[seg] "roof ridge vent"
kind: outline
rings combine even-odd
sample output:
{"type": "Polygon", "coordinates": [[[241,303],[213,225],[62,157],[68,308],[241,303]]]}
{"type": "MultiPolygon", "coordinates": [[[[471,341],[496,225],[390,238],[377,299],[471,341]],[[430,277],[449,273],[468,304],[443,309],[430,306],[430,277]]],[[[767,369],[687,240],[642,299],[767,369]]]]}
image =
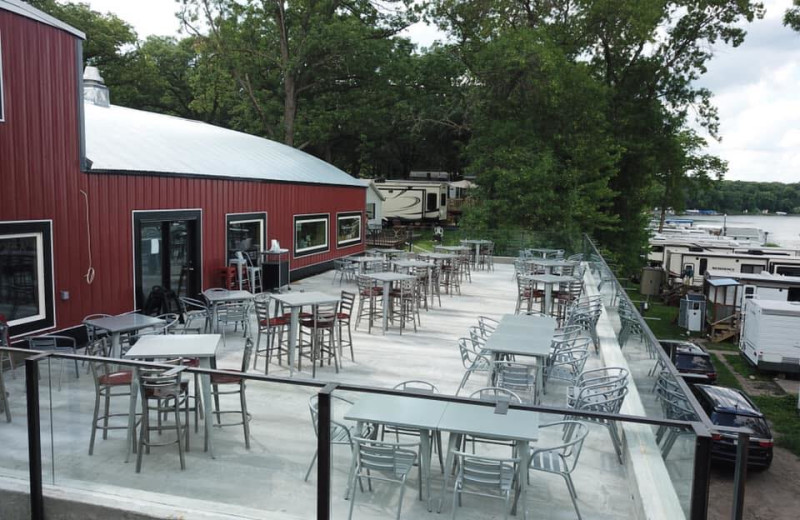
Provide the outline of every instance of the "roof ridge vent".
{"type": "Polygon", "coordinates": [[[83,99],[92,103],[97,106],[106,107],[110,107],[110,97],[109,90],[104,81],[97,67],[91,66],[87,66],[84,71],[83,80],[83,99]]]}

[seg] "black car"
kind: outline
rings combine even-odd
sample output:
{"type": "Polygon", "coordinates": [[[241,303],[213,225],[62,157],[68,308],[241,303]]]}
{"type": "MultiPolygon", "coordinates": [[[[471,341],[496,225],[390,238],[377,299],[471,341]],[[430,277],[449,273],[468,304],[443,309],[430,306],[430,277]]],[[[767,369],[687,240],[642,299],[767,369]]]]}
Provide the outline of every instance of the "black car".
{"type": "Polygon", "coordinates": [[[709,354],[699,346],[691,342],[679,340],[658,340],[662,347],[668,354],[679,373],[684,374],[699,374],[707,376],[709,383],[714,384],[717,378],[716,370],[709,354]]]}
{"type": "MultiPolygon", "coordinates": [[[[732,388],[707,385],[694,385],[695,393],[699,402],[706,412],[712,423],[716,425],[730,427],[746,427],[752,430],[748,455],[748,467],[767,469],[772,462],[774,441],[767,421],[756,405],[744,394],[740,391],[732,388]]],[[[735,463],[737,450],[737,434],[713,433],[712,460],[735,463]]]]}

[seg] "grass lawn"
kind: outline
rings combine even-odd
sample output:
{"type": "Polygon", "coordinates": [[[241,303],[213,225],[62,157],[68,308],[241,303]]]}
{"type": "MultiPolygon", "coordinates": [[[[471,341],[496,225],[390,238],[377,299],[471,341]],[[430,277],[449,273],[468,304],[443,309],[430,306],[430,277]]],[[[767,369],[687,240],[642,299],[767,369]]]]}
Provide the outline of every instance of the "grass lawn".
{"type": "MultiPolygon", "coordinates": [[[[643,315],[649,327],[658,339],[687,339],[691,337],[699,337],[699,333],[693,333],[694,336],[688,335],[686,330],[678,326],[677,319],[679,312],[679,308],[667,306],[657,299],[651,299],[649,302],[649,308],[643,315]]],[[[645,299],[636,288],[626,288],[626,292],[636,306],[645,299]]]]}
{"type": "Polygon", "coordinates": [[[771,381],[772,377],[763,373],[751,365],[738,354],[724,354],[725,358],[730,365],[741,375],[746,378],[751,378],[761,381],[771,381]]]}
{"type": "Polygon", "coordinates": [[[720,357],[720,354],[713,354],[718,358],[715,364],[716,372],[717,370],[717,384],[721,386],[734,388],[742,390],[742,386],[736,378],[733,372],[725,365],[720,357]]]}
{"type": "Polygon", "coordinates": [[[712,350],[722,350],[734,352],[738,352],[739,348],[738,344],[730,341],[725,341],[717,343],[711,343],[708,347],[712,350]]]}
{"type": "Polygon", "coordinates": [[[774,436],[778,445],[789,450],[795,455],[800,456],[800,418],[797,411],[797,397],[792,395],[780,396],[782,397],[758,396],[752,398],[771,423],[774,436]]]}

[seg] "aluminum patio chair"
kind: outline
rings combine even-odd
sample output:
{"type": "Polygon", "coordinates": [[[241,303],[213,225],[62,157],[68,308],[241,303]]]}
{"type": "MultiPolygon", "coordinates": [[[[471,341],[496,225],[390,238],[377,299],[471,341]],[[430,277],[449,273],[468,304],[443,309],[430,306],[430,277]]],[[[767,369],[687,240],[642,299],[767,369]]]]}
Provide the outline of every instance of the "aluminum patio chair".
{"type": "Polygon", "coordinates": [[[210,328],[211,312],[207,304],[197,299],[185,297],[179,297],[180,306],[180,310],[183,320],[183,326],[182,333],[185,334],[189,331],[194,331],[197,333],[206,333],[210,328]],[[202,322],[199,325],[195,322],[202,322]]]}
{"type": "Polygon", "coordinates": [[[465,372],[460,383],[455,395],[459,395],[460,392],[464,387],[472,374],[479,373],[490,375],[493,369],[493,364],[487,355],[475,351],[473,347],[473,341],[469,338],[459,338],[458,345],[465,372]]]}
{"type": "MultiPolygon", "coordinates": [[[[396,384],[393,389],[419,393],[439,393],[438,388],[433,384],[426,381],[418,380],[409,380],[396,384]]],[[[380,429],[380,438],[382,442],[386,434],[395,435],[395,441],[400,442],[400,435],[418,437],[419,439],[420,433],[418,429],[397,426],[383,425],[380,429]]],[[[433,430],[432,435],[433,442],[431,444],[432,449],[435,449],[438,455],[440,466],[444,472],[441,432],[433,430]]]]}
{"type": "Polygon", "coordinates": [[[354,361],[354,351],[351,322],[354,308],[356,295],[353,292],[341,291],[339,309],[337,315],[337,332],[339,353],[340,363],[343,355],[342,351],[344,347],[349,347],[351,355],[351,361],[354,361]],[[343,332],[346,330],[347,334],[347,338],[345,339],[343,332]]]}
{"type": "Polygon", "coordinates": [[[539,426],[540,431],[550,428],[559,427],[570,433],[565,442],[549,447],[535,446],[531,449],[529,470],[559,475],[565,480],[574,508],[579,520],[581,516],[577,502],[577,491],[572,478],[572,474],[576,468],[586,438],[589,432],[588,426],[580,421],[563,421],[539,426]]]}
{"type": "MultiPolygon", "coordinates": [[[[41,336],[33,336],[27,338],[28,345],[30,350],[47,351],[60,352],[64,353],[77,354],[76,347],[76,340],[70,336],[54,335],[43,335],[41,336]]],[[[65,358],[58,361],[60,363],[58,389],[61,390],[61,382],[64,362],[69,362],[65,358]]],[[[74,364],[76,379],[79,379],[78,361],[75,358],[74,364]]]]}
{"type": "Polygon", "coordinates": [[[226,340],[225,327],[231,324],[234,324],[234,333],[238,330],[239,323],[242,325],[243,337],[248,336],[250,324],[250,318],[251,302],[227,302],[218,305],[217,310],[217,319],[218,323],[222,324],[222,332],[223,346],[227,347],[226,340]]]}
{"type": "Polygon", "coordinates": [[[589,338],[581,338],[575,340],[570,348],[558,350],[551,355],[544,369],[544,378],[543,385],[545,389],[549,380],[558,380],[565,381],[574,386],[579,378],[590,355],[588,351],[590,340],[589,338]]]}
{"type": "MultiPolygon", "coordinates": [[[[349,488],[351,492],[348,520],[352,518],[356,495],[355,481],[367,480],[368,489],[372,491],[372,480],[396,483],[400,485],[400,491],[397,510],[396,519],[400,519],[406,481],[416,462],[421,443],[398,443],[382,442],[367,438],[355,437],[353,441],[353,455],[354,459],[353,468],[349,481],[349,488]]],[[[418,468],[420,485],[422,469],[418,468]]]]}
{"type": "Polygon", "coordinates": [[[250,433],[249,424],[251,416],[247,409],[246,394],[246,379],[239,374],[247,371],[253,351],[253,341],[248,337],[245,342],[240,372],[232,370],[223,370],[224,374],[216,373],[210,375],[211,393],[214,403],[213,415],[217,418],[216,426],[221,428],[227,426],[242,426],[244,431],[245,445],[246,449],[250,450],[250,433]],[[228,410],[220,410],[220,395],[239,395],[240,409],[228,410]],[[223,423],[220,418],[224,414],[238,414],[241,420],[223,423]]]}
{"type": "MultiPolygon", "coordinates": [[[[613,415],[619,413],[625,397],[628,392],[627,385],[609,390],[588,395],[583,395],[578,399],[573,407],[576,411],[581,410],[597,412],[602,412],[613,415]]],[[[624,454],[623,447],[625,440],[623,431],[619,426],[617,421],[593,417],[585,416],[579,418],[583,421],[602,425],[608,430],[620,464],[624,464],[624,454]]],[[[570,438],[571,433],[569,428],[565,428],[565,438],[570,438]]]]}
{"type": "Polygon", "coordinates": [[[371,332],[374,320],[381,320],[382,296],[383,291],[381,286],[374,280],[365,276],[357,276],[357,282],[359,297],[359,304],[356,318],[355,327],[357,330],[363,316],[366,316],[368,323],[368,332],[371,332]]]}
{"type": "Polygon", "coordinates": [[[244,264],[247,276],[247,284],[250,291],[254,293],[259,292],[263,292],[263,288],[261,275],[262,271],[260,267],[256,263],[255,265],[247,252],[238,251],[235,253],[238,261],[244,264]]]}
{"type": "MultiPolygon", "coordinates": [[[[365,424],[361,430],[357,429],[357,424],[348,424],[332,417],[330,428],[330,439],[332,445],[347,445],[353,451],[353,444],[352,440],[357,437],[366,438],[371,438],[373,431],[371,425],[365,424]]],[[[318,437],[319,425],[318,396],[315,394],[309,398],[309,408],[315,437],[318,437]]],[[[337,395],[331,395],[332,416],[335,409],[352,407],[353,402],[337,395]]],[[[316,449],[303,480],[307,482],[318,456],[318,452],[316,449]]]]}
{"type": "Polygon", "coordinates": [[[141,471],[143,453],[150,453],[150,448],[156,446],[160,447],[177,443],[179,455],[181,470],[185,470],[185,463],[184,450],[188,450],[189,446],[189,408],[188,385],[182,381],[183,366],[177,366],[173,368],[139,369],[139,388],[141,395],[143,412],[141,417],[136,468],[136,474],[141,471]],[[175,430],[175,440],[160,442],[154,442],[149,434],[153,431],[157,431],[160,437],[163,430],[175,430]],[[163,424],[169,413],[174,414],[174,424],[163,424]],[[151,412],[155,412],[157,419],[156,426],[151,426],[151,412]],[[185,416],[185,422],[181,423],[181,407],[185,416]]]}
{"type": "MultiPolygon", "coordinates": [[[[92,374],[95,388],[95,400],[89,450],[89,456],[93,455],[97,430],[103,430],[102,439],[107,440],[109,430],[127,430],[129,414],[128,407],[132,385],[132,369],[119,369],[111,363],[97,360],[89,362],[89,368],[92,374]],[[121,401],[119,405],[121,411],[124,406],[124,412],[111,412],[111,400],[121,401]],[[125,417],[125,421],[118,424],[109,424],[114,418],[125,417]],[[102,414],[99,412],[102,403],[102,414]],[[124,399],[115,399],[120,397],[124,399]]],[[[109,340],[104,337],[98,337],[86,348],[96,352],[106,352],[110,349],[107,344],[109,340]]],[[[135,446],[136,441],[134,437],[133,441],[135,446]]]]}
{"type": "Polygon", "coordinates": [[[253,360],[253,370],[257,369],[258,360],[260,356],[265,357],[265,373],[267,375],[273,352],[277,351],[278,364],[282,365],[282,354],[284,350],[288,350],[288,346],[284,348],[288,338],[290,318],[285,316],[271,316],[270,309],[271,294],[267,293],[259,293],[254,299],[254,305],[258,329],[253,360]],[[265,346],[261,346],[262,337],[265,338],[265,346]]]}
{"type": "Polygon", "coordinates": [[[511,502],[511,498],[517,474],[518,458],[498,458],[482,456],[478,456],[460,451],[454,452],[457,468],[457,473],[453,489],[452,520],[456,518],[457,512],[462,503],[462,495],[465,494],[500,499],[504,501],[504,519],[508,519],[511,502]]]}
{"type": "Polygon", "coordinates": [[[336,340],[336,332],[338,309],[339,302],[332,303],[320,304],[315,307],[311,317],[300,320],[300,337],[297,345],[298,351],[298,370],[301,369],[302,358],[306,357],[310,360],[312,367],[312,377],[315,377],[317,361],[322,368],[326,353],[328,365],[333,358],[336,374],[339,370],[338,348],[336,340]]]}

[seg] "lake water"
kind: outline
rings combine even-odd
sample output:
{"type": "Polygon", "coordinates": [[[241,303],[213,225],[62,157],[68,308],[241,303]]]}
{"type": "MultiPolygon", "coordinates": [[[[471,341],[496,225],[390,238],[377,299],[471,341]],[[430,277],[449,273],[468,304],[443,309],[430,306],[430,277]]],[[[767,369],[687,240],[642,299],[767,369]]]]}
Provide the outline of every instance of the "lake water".
{"type": "MultiPolygon", "coordinates": [[[[769,233],[767,240],[771,243],[776,243],[783,247],[796,248],[800,249],[800,216],[752,215],[738,215],[736,216],[728,216],[726,220],[728,226],[743,227],[757,227],[769,233]]],[[[689,215],[685,218],[692,218],[696,223],[706,223],[722,226],[723,222],[723,216],[703,216],[689,215]]]]}

